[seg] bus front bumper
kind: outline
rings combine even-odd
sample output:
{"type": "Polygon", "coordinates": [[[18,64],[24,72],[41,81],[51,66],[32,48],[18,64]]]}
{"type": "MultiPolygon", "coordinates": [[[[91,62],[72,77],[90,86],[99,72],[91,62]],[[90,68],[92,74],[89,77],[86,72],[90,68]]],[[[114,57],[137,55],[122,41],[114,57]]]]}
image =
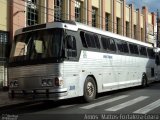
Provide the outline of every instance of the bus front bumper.
{"type": "Polygon", "coordinates": [[[32,99],[47,100],[56,100],[65,99],[67,96],[68,95],[67,88],[63,88],[59,89],[44,89],[28,90],[14,90],[10,89],[8,95],[9,93],[9,98],[21,98],[32,99]]]}

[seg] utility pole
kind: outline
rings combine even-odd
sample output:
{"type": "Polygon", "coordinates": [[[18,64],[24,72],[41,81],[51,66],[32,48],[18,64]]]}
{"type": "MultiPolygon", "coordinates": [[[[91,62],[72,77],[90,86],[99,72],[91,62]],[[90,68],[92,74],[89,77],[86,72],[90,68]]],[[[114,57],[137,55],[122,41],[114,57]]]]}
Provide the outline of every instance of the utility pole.
{"type": "Polygon", "coordinates": [[[159,34],[159,10],[157,8],[157,35],[156,46],[159,47],[160,47],[159,34]]]}

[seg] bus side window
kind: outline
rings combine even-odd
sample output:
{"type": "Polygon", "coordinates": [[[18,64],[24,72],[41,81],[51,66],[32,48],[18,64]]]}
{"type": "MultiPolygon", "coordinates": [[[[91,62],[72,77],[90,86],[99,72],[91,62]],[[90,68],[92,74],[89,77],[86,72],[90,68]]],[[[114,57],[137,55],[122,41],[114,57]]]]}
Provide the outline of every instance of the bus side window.
{"type": "Polygon", "coordinates": [[[154,49],[148,48],[147,49],[148,57],[152,59],[156,58],[155,57],[155,54],[153,50],[154,49]]]}
{"type": "Polygon", "coordinates": [[[105,37],[102,36],[101,39],[102,44],[103,48],[103,49],[108,50],[109,49],[107,45],[107,41],[105,37]]]}
{"type": "Polygon", "coordinates": [[[140,55],[144,56],[148,56],[147,55],[146,47],[142,46],[139,46],[140,55]]]}
{"type": "Polygon", "coordinates": [[[116,51],[116,47],[115,44],[114,39],[107,37],[103,37],[102,35],[101,40],[101,41],[103,48],[104,49],[110,51],[116,51]]]}
{"type": "Polygon", "coordinates": [[[116,42],[119,52],[125,53],[129,53],[128,45],[127,42],[120,40],[116,39],[116,42]]]}
{"type": "Polygon", "coordinates": [[[85,39],[85,34],[82,30],[80,33],[80,35],[83,47],[87,48],[88,47],[85,39]]]}
{"type": "Polygon", "coordinates": [[[116,47],[114,39],[111,39],[110,37],[110,47],[109,47],[111,51],[116,51],[116,47]]]}
{"type": "Polygon", "coordinates": [[[96,48],[100,49],[100,45],[98,36],[94,34],[90,33],[85,33],[85,39],[88,47],[92,48],[96,48]]]}
{"type": "Polygon", "coordinates": [[[77,52],[76,41],[75,37],[73,36],[68,35],[66,38],[66,42],[67,54],[68,57],[76,57],[77,56],[77,52]]]}
{"type": "Polygon", "coordinates": [[[100,45],[98,36],[96,35],[94,35],[94,36],[96,47],[100,49],[100,45]]]}
{"type": "Polygon", "coordinates": [[[131,55],[132,54],[139,55],[139,53],[138,46],[135,44],[129,43],[129,47],[131,55]]]}
{"type": "Polygon", "coordinates": [[[90,33],[85,33],[85,36],[88,47],[92,48],[96,48],[95,40],[94,39],[93,35],[89,34],[90,33]]]}
{"type": "Polygon", "coordinates": [[[88,47],[92,48],[96,48],[100,49],[100,45],[98,36],[94,34],[90,33],[86,33],[82,31],[81,30],[80,35],[83,47],[88,48],[88,47]]]}

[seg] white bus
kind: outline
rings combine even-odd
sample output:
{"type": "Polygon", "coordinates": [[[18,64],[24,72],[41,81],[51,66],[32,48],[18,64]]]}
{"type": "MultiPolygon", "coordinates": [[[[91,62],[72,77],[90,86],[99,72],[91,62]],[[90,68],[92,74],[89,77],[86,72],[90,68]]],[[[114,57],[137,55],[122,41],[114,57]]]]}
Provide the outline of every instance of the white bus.
{"type": "Polygon", "coordinates": [[[82,24],[71,21],[64,21],[62,22],[54,22],[38,25],[28,27],[17,30],[15,34],[15,38],[13,42],[9,63],[9,83],[10,87],[9,94],[12,98],[20,96],[26,97],[24,96],[30,97],[57,100],[61,99],[65,99],[74,97],[83,96],[86,101],[89,102],[95,99],[98,93],[120,89],[130,87],[142,85],[143,86],[147,86],[148,83],[155,80],[155,56],[153,48],[151,44],[146,43],[136,40],[118,35],[110,32],[104,31],[82,24]]]}

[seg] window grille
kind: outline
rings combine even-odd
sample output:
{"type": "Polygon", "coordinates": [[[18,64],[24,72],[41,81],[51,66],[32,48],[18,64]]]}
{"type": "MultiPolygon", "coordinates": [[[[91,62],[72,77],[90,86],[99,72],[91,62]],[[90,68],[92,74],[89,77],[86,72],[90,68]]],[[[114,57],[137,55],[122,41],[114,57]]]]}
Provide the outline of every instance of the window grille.
{"type": "Polygon", "coordinates": [[[7,50],[8,42],[8,33],[6,32],[0,32],[0,62],[5,61],[7,53],[7,52],[8,48],[7,50]]]}
{"type": "Polygon", "coordinates": [[[92,26],[95,27],[96,27],[96,21],[97,23],[96,18],[97,14],[95,13],[97,13],[97,9],[93,7],[92,8],[92,26]]]}
{"type": "Polygon", "coordinates": [[[38,11],[37,0],[27,0],[27,26],[31,26],[32,25],[38,24],[38,11]]]}
{"type": "Polygon", "coordinates": [[[54,0],[54,19],[55,21],[59,21],[62,20],[62,0],[54,0]]]}
{"type": "Polygon", "coordinates": [[[106,31],[109,31],[109,14],[107,12],[105,15],[105,27],[106,31]]]}
{"type": "Polygon", "coordinates": [[[75,21],[80,22],[81,22],[81,2],[78,0],[76,0],[75,3],[75,21]]]}

